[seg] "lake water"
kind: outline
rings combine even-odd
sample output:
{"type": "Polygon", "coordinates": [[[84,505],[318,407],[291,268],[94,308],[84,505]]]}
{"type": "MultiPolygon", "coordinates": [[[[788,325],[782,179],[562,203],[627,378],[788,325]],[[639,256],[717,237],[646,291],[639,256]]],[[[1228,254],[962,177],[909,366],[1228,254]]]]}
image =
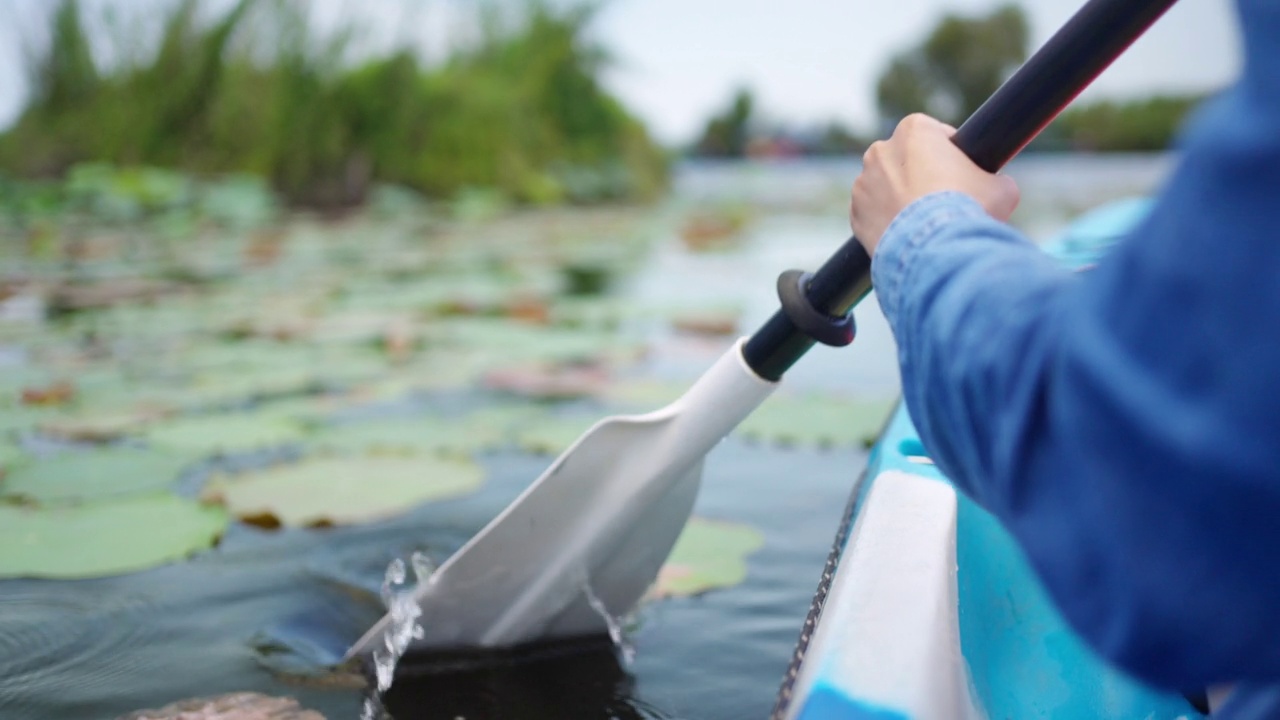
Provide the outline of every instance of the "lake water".
{"type": "MultiPolygon", "coordinates": [[[[490,479],[480,493],[425,506],[394,520],[335,529],[267,531],[235,526],[216,549],[190,561],[125,576],[79,581],[0,580],[0,718],[7,720],[95,720],[195,696],[242,691],[294,696],[333,720],[359,717],[363,696],[349,679],[320,672],[381,613],[376,593],[388,561],[421,549],[440,562],[480,528],[546,466],[549,459],[511,450],[482,455],[490,479]]],[[[862,449],[799,449],[730,437],[709,456],[695,514],[749,524],[763,533],[765,546],[750,558],[747,581],[731,589],[644,606],[629,629],[635,660],[628,665],[607,646],[546,648],[519,657],[454,659],[408,666],[386,700],[395,718],[671,718],[725,720],[768,715],[849,494],[867,460],[862,449]]],[[[694,164],[681,167],[672,199],[654,210],[652,248],[620,293],[634,302],[739,307],[748,333],[775,310],[774,277],[785,268],[815,268],[848,234],[843,204],[857,166],[843,161],[771,164],[694,164]],[[690,252],[677,233],[688,213],[705,208],[743,208],[751,217],[740,243],[720,253],[690,252]]],[[[1079,212],[1110,199],[1151,192],[1171,168],[1169,157],[1060,157],[1023,158],[1008,170],[1023,187],[1024,205],[1014,220],[1037,237],[1046,237],[1079,212]]],[[[790,387],[876,398],[897,394],[892,337],[873,300],[857,309],[858,339],[850,349],[815,348],[785,380],[790,387]]],[[[650,373],[677,383],[692,381],[722,350],[725,342],[660,338],[648,360],[650,373]]],[[[428,395],[405,401],[408,405],[466,401],[428,395]]]]}

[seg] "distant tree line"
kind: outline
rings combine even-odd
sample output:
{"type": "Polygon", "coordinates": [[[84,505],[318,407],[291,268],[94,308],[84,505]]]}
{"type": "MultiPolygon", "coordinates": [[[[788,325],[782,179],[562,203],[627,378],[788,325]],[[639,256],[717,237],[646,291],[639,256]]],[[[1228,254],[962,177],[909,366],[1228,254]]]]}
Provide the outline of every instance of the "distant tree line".
{"type": "MultiPolygon", "coordinates": [[[[877,81],[876,97],[880,120],[877,136],[886,136],[905,115],[921,111],[958,127],[1028,58],[1030,33],[1026,16],[1020,6],[1007,5],[977,18],[946,14],[920,43],[894,55],[877,81]]],[[[1201,94],[1172,96],[1164,95],[1120,101],[1109,100],[1074,105],[1044,131],[1031,150],[1075,150],[1109,152],[1159,151],[1170,147],[1186,115],[1205,97],[1201,94]]],[[[713,116],[692,148],[695,155],[715,157],[741,157],[780,149],[780,154],[859,154],[870,141],[834,122],[819,132],[766,129],[754,118],[756,103],[748,91],[740,90],[727,108],[713,116]]]]}
{"type": "Polygon", "coordinates": [[[752,156],[843,155],[862,152],[869,142],[839,122],[833,121],[813,127],[791,128],[770,125],[757,117],[755,97],[750,90],[743,88],[736,91],[728,106],[708,120],[702,132],[691,148],[691,153],[700,157],[737,158],[752,156]]]}
{"type": "Polygon", "coordinates": [[[511,13],[484,19],[482,39],[438,65],[427,66],[406,46],[378,56],[352,60],[347,33],[323,38],[308,25],[305,0],[238,0],[223,15],[211,17],[201,0],[181,0],[170,7],[159,39],[130,38],[132,47],[157,47],[153,54],[133,61],[104,64],[95,59],[80,1],[63,0],[50,19],[49,42],[30,69],[35,82],[31,100],[15,126],[0,137],[0,169],[22,177],[55,177],[86,161],[176,168],[197,173],[249,172],[266,177],[289,202],[318,205],[360,203],[373,183],[395,183],[441,197],[474,186],[498,189],[514,199],[529,202],[588,201],[652,195],[666,183],[666,159],[642,126],[601,84],[606,55],[584,36],[593,12],[534,2],[513,22],[511,13]]]}
{"type": "MultiPolygon", "coordinates": [[[[893,57],[877,84],[877,97],[883,128],[887,133],[904,115],[922,111],[957,126],[970,115],[1028,58],[1029,35],[1027,20],[1020,6],[1009,5],[979,17],[944,16],[922,43],[893,57]]],[[[1119,101],[1109,100],[1073,105],[1041,135],[1032,149],[1107,151],[1158,151],[1170,147],[1185,117],[1205,96],[1200,94],[1173,96],[1162,95],[1119,101]]]]}

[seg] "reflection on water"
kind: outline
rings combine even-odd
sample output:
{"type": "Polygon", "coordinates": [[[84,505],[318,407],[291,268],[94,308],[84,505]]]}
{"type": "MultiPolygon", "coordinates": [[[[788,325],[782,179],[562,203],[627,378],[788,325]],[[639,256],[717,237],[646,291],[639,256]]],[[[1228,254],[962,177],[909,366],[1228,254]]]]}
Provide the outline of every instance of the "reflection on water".
{"type": "MultiPolygon", "coordinates": [[[[189,697],[241,691],[293,696],[334,720],[360,718],[365,677],[355,668],[334,668],[348,647],[384,612],[378,595],[389,561],[420,551],[441,562],[512,500],[549,460],[511,450],[482,456],[489,480],[476,495],[422,507],[400,518],[361,526],[270,532],[234,527],[217,549],[184,563],[121,577],[76,581],[0,580],[0,718],[7,720],[99,720],[189,697]]],[[[746,583],[734,589],[642,607],[628,636],[636,658],[624,668],[609,639],[486,658],[407,659],[384,699],[395,718],[691,718],[710,720],[766,716],[787,663],[851,485],[866,461],[863,452],[785,449],[729,438],[708,457],[696,514],[751,524],[765,536],[765,547],[751,557],[746,583]]],[[[776,310],[774,279],[783,268],[815,268],[848,233],[842,206],[856,165],[824,162],[769,165],[695,165],[684,168],[669,212],[675,216],[692,205],[738,202],[758,208],[740,246],[721,253],[689,253],[668,223],[642,268],[625,285],[626,298],[664,298],[674,303],[732,303],[742,308],[747,331],[776,310]]],[[[1020,159],[1009,170],[1022,184],[1025,201],[1017,222],[1044,235],[1074,214],[1106,199],[1150,191],[1169,169],[1169,158],[1055,158],[1020,159]]],[[[873,302],[858,308],[859,340],[849,349],[817,348],[787,376],[790,386],[883,395],[897,388],[892,339],[873,302]]],[[[691,380],[723,352],[720,344],[661,343],[649,360],[653,373],[678,381],[691,380]]],[[[423,404],[457,401],[424,395],[404,402],[423,404]]]]}
{"type": "Polygon", "coordinates": [[[421,658],[406,657],[397,675],[397,680],[384,699],[387,710],[397,720],[559,720],[570,718],[585,720],[657,720],[670,717],[635,697],[635,679],[620,665],[610,638],[601,637],[523,648],[501,654],[421,658]]]}

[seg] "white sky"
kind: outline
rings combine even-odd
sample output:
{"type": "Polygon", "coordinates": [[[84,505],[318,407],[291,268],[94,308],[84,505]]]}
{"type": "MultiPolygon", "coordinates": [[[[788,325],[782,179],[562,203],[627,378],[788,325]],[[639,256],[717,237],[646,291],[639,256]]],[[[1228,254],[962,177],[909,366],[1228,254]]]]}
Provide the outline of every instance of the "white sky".
{"type": "MultiPolygon", "coordinates": [[[[874,84],[891,53],[918,41],[944,11],[986,11],[998,3],[987,0],[607,0],[594,29],[618,61],[608,80],[632,110],[646,120],[659,138],[672,144],[690,141],[710,113],[724,105],[735,86],[751,86],[768,116],[789,123],[817,123],[836,118],[867,131],[875,120],[874,84]]],[[[1228,0],[1183,0],[1098,81],[1090,96],[1117,96],[1163,90],[1201,90],[1219,87],[1234,78],[1241,60],[1234,8],[1228,0]]],[[[443,34],[438,20],[467,0],[309,0],[329,22],[353,16],[388,35],[405,37],[406,24],[421,23],[422,29],[408,34],[438,46],[443,34]]],[[[32,30],[31,18],[56,0],[0,0],[0,125],[9,123],[19,111],[26,90],[20,67],[24,32],[32,30]]],[[[1033,26],[1033,44],[1043,43],[1083,0],[1023,0],[1033,26]]],[[[158,0],[116,0],[140,6],[153,5],[158,0]]]]}

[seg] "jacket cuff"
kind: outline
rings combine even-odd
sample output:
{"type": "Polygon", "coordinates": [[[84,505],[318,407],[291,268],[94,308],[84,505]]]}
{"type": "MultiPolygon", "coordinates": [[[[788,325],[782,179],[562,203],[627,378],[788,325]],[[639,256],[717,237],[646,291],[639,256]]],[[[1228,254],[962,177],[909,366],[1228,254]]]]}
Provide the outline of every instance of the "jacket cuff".
{"type": "Polygon", "coordinates": [[[892,322],[900,310],[901,290],[916,254],[936,232],[951,222],[976,216],[987,217],[984,208],[972,196],[956,191],[944,191],[929,194],[911,203],[898,214],[887,228],[877,247],[872,260],[872,280],[882,311],[892,322]]]}

